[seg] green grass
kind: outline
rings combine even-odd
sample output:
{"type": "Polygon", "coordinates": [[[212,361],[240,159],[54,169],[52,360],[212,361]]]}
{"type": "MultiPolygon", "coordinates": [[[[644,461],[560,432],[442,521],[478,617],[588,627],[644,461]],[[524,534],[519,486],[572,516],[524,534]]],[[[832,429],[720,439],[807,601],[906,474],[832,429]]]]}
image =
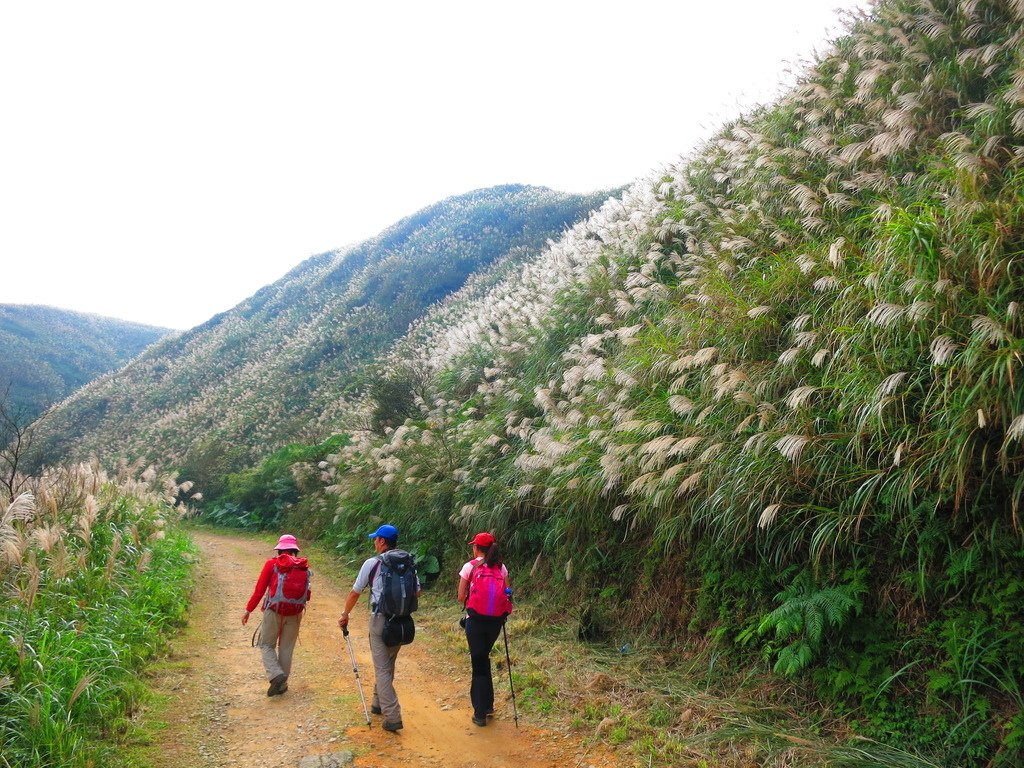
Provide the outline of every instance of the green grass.
{"type": "MultiPolygon", "coordinates": [[[[1,574],[8,589],[21,587],[20,599],[7,599],[0,607],[0,631],[8,640],[0,651],[0,678],[7,682],[0,690],[0,743],[5,758],[13,765],[68,767],[116,764],[119,748],[147,691],[138,672],[164,648],[170,636],[184,624],[194,554],[189,538],[164,523],[171,510],[154,496],[141,497],[107,482],[99,488],[95,506],[97,517],[90,525],[79,525],[90,503],[85,495],[38,513],[40,517],[28,523],[28,531],[44,526],[42,515],[53,515],[66,531],[89,529],[89,538],[65,534],[51,546],[24,550],[21,561],[1,574]]],[[[72,472],[70,483],[78,483],[72,472]]]]}

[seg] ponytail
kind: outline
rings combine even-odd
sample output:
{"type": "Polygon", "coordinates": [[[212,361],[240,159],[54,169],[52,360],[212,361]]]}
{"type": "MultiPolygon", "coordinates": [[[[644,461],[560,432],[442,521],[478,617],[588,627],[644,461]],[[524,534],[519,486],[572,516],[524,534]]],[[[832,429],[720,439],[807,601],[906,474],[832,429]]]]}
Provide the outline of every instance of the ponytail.
{"type": "Polygon", "coordinates": [[[483,553],[483,564],[492,567],[500,567],[502,564],[502,558],[497,542],[487,547],[479,547],[483,553]]]}

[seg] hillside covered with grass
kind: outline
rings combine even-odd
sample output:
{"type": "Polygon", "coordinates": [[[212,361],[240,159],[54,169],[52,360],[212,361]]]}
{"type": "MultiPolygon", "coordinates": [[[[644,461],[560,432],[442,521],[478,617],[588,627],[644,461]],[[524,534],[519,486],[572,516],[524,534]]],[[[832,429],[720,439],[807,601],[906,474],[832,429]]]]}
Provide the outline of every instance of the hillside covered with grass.
{"type": "Polygon", "coordinates": [[[0,309],[0,391],[10,385],[8,404],[14,411],[23,411],[27,418],[37,416],[52,404],[58,402],[83,385],[101,375],[121,367],[149,346],[173,331],[115,319],[43,306],[3,304],[0,309]]]}
{"type": "MultiPolygon", "coordinates": [[[[363,401],[349,413],[354,440],[325,461],[326,505],[339,509],[326,535],[354,546],[368,523],[385,519],[442,560],[473,530],[494,530],[529,589],[578,622],[580,637],[618,642],[638,634],[707,658],[706,669],[729,667],[746,683],[768,674],[755,706],[730,719],[769,764],[1008,766],[1024,763],[1024,528],[1024,309],[1024,5],[1010,0],[967,2],[893,0],[860,17],[782,100],[726,126],[688,158],[635,186],[504,280],[458,293],[417,324],[391,351],[387,396],[363,401]],[[798,738],[773,719],[786,695],[815,712],[798,738]],[[411,401],[418,411],[394,429],[385,415],[402,413],[411,401]],[[355,429],[376,413],[378,429],[355,429]]],[[[671,717],[649,737],[680,758],[699,733],[695,723],[671,717]]],[[[669,713],[687,710],[687,693],[664,689],[655,696],[669,713]]],[[[299,526],[311,507],[298,505],[279,519],[299,526]]]]}
{"type": "Polygon", "coordinates": [[[725,126],[687,157],[606,202],[520,187],[485,190],[439,203],[352,250],[315,257],[233,310],[153,349],[120,373],[85,387],[41,426],[40,443],[52,454],[146,455],[176,464],[207,498],[205,514],[221,523],[288,529],[364,552],[367,531],[382,520],[399,526],[403,541],[441,573],[453,572],[469,532],[488,528],[501,540],[519,594],[537,610],[515,627],[527,645],[544,626],[572,625],[574,636],[605,652],[609,680],[586,702],[559,703],[553,670],[533,669],[522,697],[549,711],[564,705],[598,732],[610,718],[616,743],[633,743],[645,764],[1006,767],[1024,764],[1024,543],[1024,265],[1024,4],[1019,0],[884,0],[850,27],[782,99],[725,126]]]}
{"type": "Polygon", "coordinates": [[[226,472],[241,469],[290,442],[322,440],[331,434],[336,414],[349,397],[367,387],[366,364],[403,334],[428,306],[461,287],[470,275],[522,259],[599,205],[606,195],[568,195],[541,188],[509,185],[449,198],[404,219],[371,240],[354,247],[313,257],[236,307],[183,334],[163,341],[124,369],[91,383],[50,413],[36,433],[37,461],[55,462],[96,456],[156,459],[182,469],[208,491],[226,472]]]}

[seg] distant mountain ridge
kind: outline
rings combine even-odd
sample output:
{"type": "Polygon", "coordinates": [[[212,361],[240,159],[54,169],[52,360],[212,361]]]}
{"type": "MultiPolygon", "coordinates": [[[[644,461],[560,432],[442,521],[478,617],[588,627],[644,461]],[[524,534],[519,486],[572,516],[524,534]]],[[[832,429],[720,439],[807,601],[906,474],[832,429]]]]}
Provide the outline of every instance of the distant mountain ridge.
{"type": "Polygon", "coordinates": [[[316,440],[328,434],[345,398],[362,390],[365,364],[400,337],[427,307],[461,287],[470,276],[501,261],[523,259],[599,205],[610,193],[572,195],[520,184],[473,191],[436,203],[398,222],[375,238],[345,250],[315,255],[234,308],[191,330],[161,342],[124,369],[89,384],[50,414],[37,435],[38,461],[76,460],[90,455],[144,457],[196,467],[238,468],[289,442],[316,440]]]}
{"type": "Polygon", "coordinates": [[[10,406],[23,410],[30,416],[36,416],[83,385],[99,376],[122,366],[151,344],[173,332],[172,330],[96,315],[41,305],[0,304],[0,392],[10,384],[10,406]]]}

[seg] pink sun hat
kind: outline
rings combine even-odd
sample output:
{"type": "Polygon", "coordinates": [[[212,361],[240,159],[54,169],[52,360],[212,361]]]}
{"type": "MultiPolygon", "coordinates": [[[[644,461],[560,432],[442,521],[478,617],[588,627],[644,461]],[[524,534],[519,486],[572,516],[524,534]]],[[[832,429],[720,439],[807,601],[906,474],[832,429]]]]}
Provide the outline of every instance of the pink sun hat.
{"type": "Polygon", "coordinates": [[[296,538],[290,534],[284,534],[279,539],[274,548],[275,550],[279,551],[292,549],[299,550],[296,538]]]}

